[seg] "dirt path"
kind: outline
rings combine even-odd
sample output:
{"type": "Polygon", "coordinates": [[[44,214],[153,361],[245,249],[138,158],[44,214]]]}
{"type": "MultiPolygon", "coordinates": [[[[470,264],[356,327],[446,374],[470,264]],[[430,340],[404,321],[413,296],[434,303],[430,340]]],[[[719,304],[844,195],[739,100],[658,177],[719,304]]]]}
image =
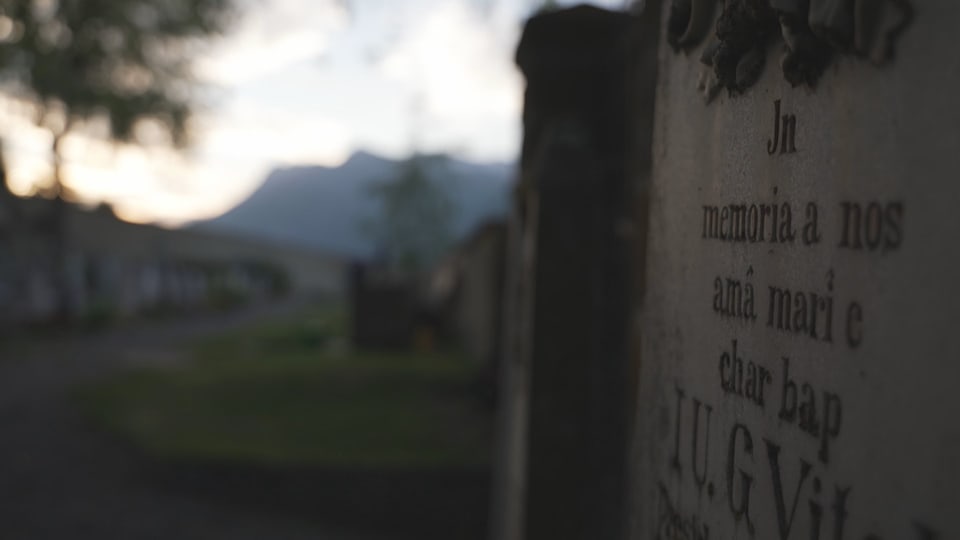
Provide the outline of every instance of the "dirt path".
{"type": "Polygon", "coordinates": [[[151,539],[177,540],[311,539],[360,540],[360,536],[332,530],[305,519],[232,506],[228,503],[158,488],[155,467],[119,443],[92,430],[67,398],[71,385],[97,380],[133,363],[178,361],[178,351],[187,341],[296,311],[301,305],[290,303],[263,306],[227,316],[208,316],[185,321],[145,324],[100,335],[63,337],[42,343],[20,343],[0,349],[0,538],[15,540],[65,539],[128,540],[151,539]]]}

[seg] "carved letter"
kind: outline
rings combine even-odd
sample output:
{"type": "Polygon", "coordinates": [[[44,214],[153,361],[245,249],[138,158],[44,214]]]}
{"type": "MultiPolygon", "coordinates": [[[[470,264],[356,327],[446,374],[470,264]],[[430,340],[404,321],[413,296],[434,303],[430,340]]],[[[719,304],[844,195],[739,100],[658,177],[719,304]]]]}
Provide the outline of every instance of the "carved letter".
{"type": "Polygon", "coordinates": [[[682,475],[682,467],[679,458],[680,437],[682,414],[682,405],[685,395],[684,391],[678,386],[675,388],[677,399],[675,433],[675,446],[672,460],[671,461],[671,467],[675,470],[678,475],[682,475]]]}
{"type": "Polygon", "coordinates": [[[780,447],[765,438],[767,449],[774,489],[774,500],[776,504],[778,527],[781,540],[787,540],[791,529],[801,489],[811,469],[811,464],[801,459],[801,466],[800,477],[794,495],[789,515],[786,510],[786,502],[784,497],[779,460],[780,447]]]}
{"type": "Polygon", "coordinates": [[[753,446],[752,437],[746,426],[742,424],[736,424],[732,430],[729,443],[728,450],[726,474],[728,503],[736,521],[745,518],[751,536],[755,530],[749,514],[751,488],[754,478],[739,468],[741,484],[739,503],[734,501],[734,469],[736,465],[736,444],[738,433],[743,433],[744,453],[748,456],[753,457],[753,446]]]}
{"type": "Polygon", "coordinates": [[[779,143],[780,136],[781,100],[774,100],[774,106],[775,110],[774,115],[774,127],[773,136],[767,141],[767,148],[768,154],[773,155],[777,152],[779,143]]]}
{"type": "Polygon", "coordinates": [[[692,442],[692,465],[695,483],[701,491],[706,483],[706,478],[708,470],[710,424],[712,411],[712,407],[701,403],[698,399],[694,399],[693,439],[692,442]],[[704,432],[703,469],[698,472],[698,460],[697,458],[699,442],[700,420],[700,412],[702,406],[706,411],[706,424],[704,432]]]}

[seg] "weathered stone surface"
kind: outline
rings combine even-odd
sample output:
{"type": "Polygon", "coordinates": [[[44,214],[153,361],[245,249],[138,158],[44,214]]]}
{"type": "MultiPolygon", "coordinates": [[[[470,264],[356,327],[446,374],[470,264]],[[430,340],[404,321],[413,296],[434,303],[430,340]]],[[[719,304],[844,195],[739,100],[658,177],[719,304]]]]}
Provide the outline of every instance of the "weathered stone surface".
{"type": "MultiPolygon", "coordinates": [[[[960,338],[960,107],[960,58],[953,45],[960,5],[950,0],[917,1],[912,26],[899,36],[895,59],[880,68],[851,54],[837,54],[814,87],[791,85],[776,68],[777,54],[766,54],[766,66],[755,83],[733,97],[722,91],[709,106],[696,90],[704,68],[697,60],[707,42],[684,56],[662,47],[647,244],[645,296],[638,314],[640,382],[635,431],[631,538],[918,540],[960,538],[956,513],[960,508],[960,338]]],[[[826,21],[828,8],[852,2],[812,2],[826,21]]],[[[878,2],[894,12],[904,2],[878,2]]]]}

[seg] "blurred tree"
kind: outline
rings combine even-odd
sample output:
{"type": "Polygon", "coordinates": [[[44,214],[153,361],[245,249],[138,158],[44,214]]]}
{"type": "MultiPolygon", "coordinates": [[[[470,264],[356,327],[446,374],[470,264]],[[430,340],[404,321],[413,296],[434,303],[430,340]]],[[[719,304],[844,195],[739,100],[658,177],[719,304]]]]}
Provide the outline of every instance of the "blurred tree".
{"type": "Polygon", "coordinates": [[[189,70],[199,40],[224,30],[232,10],[232,0],[0,0],[0,77],[5,91],[36,105],[36,121],[53,134],[54,182],[61,184],[61,143],[78,121],[100,118],[108,120],[110,138],[120,141],[134,141],[138,124],[145,119],[155,120],[179,147],[187,141],[187,120],[193,104],[191,91],[194,81],[189,70]]]}
{"type": "MultiPolygon", "coordinates": [[[[166,137],[165,141],[181,148],[187,141],[189,115],[194,106],[193,81],[190,71],[190,63],[201,40],[223,30],[234,12],[232,0],[0,0],[0,87],[4,93],[29,102],[34,106],[36,123],[52,133],[54,211],[49,224],[58,246],[54,247],[58,275],[65,273],[64,225],[66,210],[63,181],[63,143],[65,136],[87,120],[105,120],[109,127],[108,136],[113,141],[138,142],[139,126],[152,119],[152,138],[166,137]]],[[[59,275],[61,303],[67,302],[64,277],[59,275]]]]}
{"type": "Polygon", "coordinates": [[[382,205],[377,219],[367,224],[368,230],[374,237],[379,253],[389,267],[406,275],[412,275],[427,268],[430,264],[435,263],[453,243],[453,231],[454,205],[447,193],[429,177],[428,170],[442,169],[446,157],[415,155],[403,164],[401,175],[397,180],[376,185],[372,193],[382,205]]]}

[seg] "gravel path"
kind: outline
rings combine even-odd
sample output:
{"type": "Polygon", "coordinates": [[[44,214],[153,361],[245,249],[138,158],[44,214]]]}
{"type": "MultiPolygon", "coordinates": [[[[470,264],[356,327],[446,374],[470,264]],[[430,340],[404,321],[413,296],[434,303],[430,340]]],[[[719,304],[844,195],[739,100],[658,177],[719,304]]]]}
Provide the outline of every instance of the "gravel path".
{"type": "Polygon", "coordinates": [[[72,385],[96,380],[132,364],[174,362],[184,360],[179,350],[187,341],[295,311],[302,305],[290,302],[255,308],[227,316],[208,316],[184,321],[144,324],[94,336],[66,336],[40,343],[13,343],[0,349],[0,538],[14,540],[67,539],[75,540],[204,539],[318,539],[359,540],[364,537],[331,530],[306,519],[253,509],[159,487],[156,480],[156,467],[121,444],[92,430],[71,404],[67,392],[72,385]]]}

